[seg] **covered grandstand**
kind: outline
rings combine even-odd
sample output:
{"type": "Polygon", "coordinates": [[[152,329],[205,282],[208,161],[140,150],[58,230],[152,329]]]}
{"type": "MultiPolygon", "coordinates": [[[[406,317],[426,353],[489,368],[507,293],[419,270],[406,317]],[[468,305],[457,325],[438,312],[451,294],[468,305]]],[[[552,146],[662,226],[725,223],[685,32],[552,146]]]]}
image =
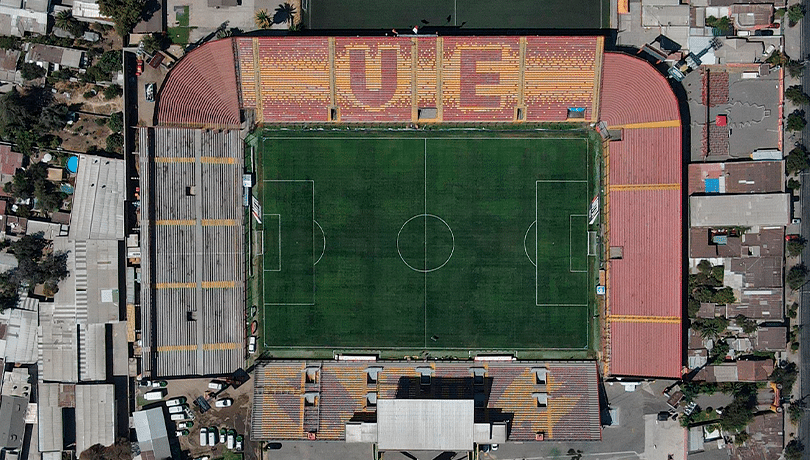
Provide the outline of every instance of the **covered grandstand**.
{"type": "Polygon", "coordinates": [[[244,268],[242,188],[243,144],[236,131],[178,129],[157,127],[140,129],[140,174],[142,192],[141,237],[143,257],[141,291],[141,311],[143,368],[145,375],[160,376],[207,375],[229,373],[242,366],[244,359],[244,268]]]}
{"type": "Polygon", "coordinates": [[[256,368],[251,439],[264,440],[307,439],[346,440],[346,424],[352,422],[378,422],[377,404],[381,400],[464,400],[474,402],[474,424],[509,424],[508,441],[557,440],[601,440],[601,431],[597,366],[592,362],[405,362],[334,361],[290,362],[271,361],[262,363],[256,368]]]}
{"type": "MultiPolygon", "coordinates": [[[[265,124],[393,123],[400,124],[440,122],[478,124],[497,122],[604,122],[611,131],[622,134],[608,144],[604,155],[603,238],[607,272],[607,300],[603,343],[605,374],[677,378],[681,375],[682,257],[681,123],[676,99],[663,76],[641,59],[618,53],[604,53],[602,37],[430,37],[238,37],[208,43],[191,52],[171,71],[159,94],[155,123],[164,127],[235,128],[248,119],[265,124]]],[[[234,332],[223,339],[203,339],[201,329],[176,343],[168,335],[172,326],[151,335],[165,339],[145,341],[144,356],[184,356],[182,367],[167,361],[157,367],[178,376],[183,369],[198,373],[232,371],[242,351],[230,349],[242,338],[234,332]],[[206,367],[202,350],[229,350],[227,361],[206,367]]],[[[300,369],[293,369],[280,395],[290,395],[289,408],[277,409],[277,396],[268,397],[263,414],[308,412],[295,382],[303,385],[300,369]]],[[[560,439],[587,439],[564,434],[570,425],[546,422],[541,426],[512,424],[512,437],[529,439],[540,429],[560,439]]],[[[318,436],[339,440],[348,412],[330,422],[328,405],[319,405],[318,436]]],[[[365,390],[356,393],[341,391],[347,410],[363,406],[365,390]]],[[[189,284],[188,292],[203,291],[201,275],[170,281],[189,284]]],[[[183,190],[153,190],[155,180],[144,186],[151,200],[183,190]]],[[[157,327],[149,318],[164,310],[144,309],[144,329],[157,327]]],[[[301,415],[302,436],[316,421],[301,415]]],[[[146,167],[163,153],[145,150],[146,167]]],[[[161,258],[162,249],[143,251],[147,259],[161,258]]],[[[283,433],[256,431],[260,439],[271,439],[283,433]]],[[[184,218],[160,217],[167,220],[190,219],[199,227],[203,215],[184,218]]],[[[233,165],[241,165],[241,151],[233,150],[233,165]]],[[[226,280],[241,283],[243,274],[235,273],[226,280]]],[[[226,304],[237,311],[240,323],[243,305],[226,304]]],[[[328,373],[323,373],[320,384],[329,382],[328,373]]],[[[241,259],[234,259],[233,267],[241,267],[241,259]]],[[[228,190],[229,200],[239,192],[228,190]]],[[[298,431],[298,419],[289,422],[298,431]]],[[[242,242],[241,230],[233,237],[242,242]]],[[[161,294],[152,287],[149,296],[161,294]]],[[[238,183],[235,173],[227,179],[238,183]]],[[[284,428],[284,421],[272,425],[284,428]]]]}
{"type": "Polygon", "coordinates": [[[609,259],[607,266],[608,292],[604,344],[607,374],[637,376],[678,378],[681,374],[682,354],[682,132],[678,103],[665,78],[643,60],[623,54],[605,53],[601,99],[601,118],[611,130],[621,130],[621,138],[607,143],[604,154],[606,195],[603,209],[606,227],[604,231],[609,259]]]}

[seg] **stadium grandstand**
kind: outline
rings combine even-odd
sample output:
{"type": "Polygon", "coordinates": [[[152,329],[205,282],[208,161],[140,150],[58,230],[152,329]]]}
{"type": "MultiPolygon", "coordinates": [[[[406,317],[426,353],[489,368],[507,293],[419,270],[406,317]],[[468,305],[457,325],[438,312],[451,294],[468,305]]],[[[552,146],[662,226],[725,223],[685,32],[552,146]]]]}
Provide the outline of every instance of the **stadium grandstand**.
{"type": "MultiPolygon", "coordinates": [[[[252,440],[282,440],[309,439],[378,442],[384,451],[386,432],[397,432],[405,436],[407,416],[395,421],[382,414],[386,401],[423,401],[415,412],[435,412],[442,407],[431,407],[430,401],[469,401],[469,417],[454,417],[449,432],[465,431],[467,442],[454,448],[472,450],[473,442],[480,444],[509,441],[559,440],[597,441],[601,439],[598,372],[595,362],[497,362],[333,361],[265,361],[256,368],[252,420],[252,440]]],[[[423,450],[444,450],[447,446],[425,445],[423,450]]]]}
{"type": "MultiPolygon", "coordinates": [[[[606,294],[601,356],[605,375],[679,378],[682,362],[681,123],[677,101],[663,76],[645,61],[622,53],[604,52],[602,37],[477,37],[400,36],[396,37],[239,37],[210,42],[187,54],[171,71],[158,94],[154,128],[141,128],[142,169],[152,175],[142,181],[148,214],[146,234],[163,229],[157,221],[171,222],[169,237],[149,240],[146,296],[152,307],[144,308],[143,327],[147,331],[144,350],[158,376],[230,372],[243,363],[243,305],[235,305],[242,288],[221,287],[226,283],[243,284],[243,255],[229,252],[218,274],[203,275],[201,271],[167,270],[179,264],[163,251],[182,253],[202,243],[205,228],[215,231],[233,230],[234,249],[243,244],[239,181],[243,151],[234,133],[253,124],[367,125],[377,123],[405,126],[428,123],[460,124],[574,122],[598,124],[605,139],[602,208],[603,252],[606,294]],[[227,174],[226,197],[229,217],[209,217],[204,207],[185,215],[179,197],[189,195],[188,190],[161,183],[171,172],[166,167],[195,170],[197,190],[215,186],[205,178],[215,178],[207,159],[214,142],[224,142],[230,163],[216,162],[217,174],[227,174]],[[191,311],[213,309],[211,317],[225,320],[227,332],[206,332],[200,322],[193,325],[181,305],[191,311]],[[188,151],[172,153],[172,148],[144,148],[152,136],[169,140],[172,133],[202,132],[203,142],[194,145],[199,134],[174,137],[188,151]],[[208,308],[210,292],[232,293],[229,301],[208,308]],[[178,323],[160,327],[149,317],[166,314],[178,323]],[[233,226],[204,226],[206,220],[232,219],[233,226]],[[230,307],[239,329],[217,314],[230,307]],[[228,357],[214,364],[205,356],[216,352],[228,357]],[[176,163],[161,159],[168,155],[188,158],[176,163]]],[[[259,439],[297,439],[316,428],[319,439],[345,439],[345,425],[366,407],[370,392],[366,367],[320,361],[316,381],[307,382],[306,363],[268,363],[258,368],[253,430],[259,439]],[[336,403],[329,401],[326,385],[335,382],[336,403]],[[308,390],[316,383],[324,394],[308,390]]],[[[548,389],[548,406],[540,417],[531,369],[541,364],[523,364],[514,367],[493,365],[486,371],[504,390],[490,393],[485,407],[513,413],[510,439],[533,439],[540,432],[552,439],[593,439],[599,437],[597,423],[575,409],[575,393],[585,381],[596,383],[587,363],[547,363],[551,376],[560,375],[548,389]],[[498,378],[498,373],[516,372],[523,377],[498,378]]],[[[440,375],[456,373],[468,379],[471,364],[423,363],[440,375]]],[[[378,398],[393,397],[399,390],[384,390],[387,365],[375,387],[378,398]]],[[[476,420],[487,420],[491,413],[476,408],[476,420]]],[[[434,398],[443,386],[431,386],[428,392],[434,398]]],[[[396,382],[415,371],[403,369],[396,382]]],[[[192,194],[186,201],[200,203],[201,198],[192,194]]]]}
{"type": "Polygon", "coordinates": [[[147,375],[170,376],[205,375],[229,373],[241,367],[244,361],[244,251],[242,194],[243,144],[238,131],[180,129],[157,127],[140,129],[140,176],[142,192],[141,234],[142,254],[141,313],[143,372],[147,375]]]}

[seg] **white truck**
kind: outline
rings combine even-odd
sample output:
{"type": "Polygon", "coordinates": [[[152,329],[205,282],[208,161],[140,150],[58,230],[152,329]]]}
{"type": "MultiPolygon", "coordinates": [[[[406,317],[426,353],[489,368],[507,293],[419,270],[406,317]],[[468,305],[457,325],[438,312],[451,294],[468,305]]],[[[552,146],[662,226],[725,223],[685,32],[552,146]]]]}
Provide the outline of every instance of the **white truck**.
{"type": "Polygon", "coordinates": [[[164,390],[154,390],[148,392],[144,394],[144,399],[148,401],[154,401],[161,400],[165,397],[166,391],[164,390]]]}

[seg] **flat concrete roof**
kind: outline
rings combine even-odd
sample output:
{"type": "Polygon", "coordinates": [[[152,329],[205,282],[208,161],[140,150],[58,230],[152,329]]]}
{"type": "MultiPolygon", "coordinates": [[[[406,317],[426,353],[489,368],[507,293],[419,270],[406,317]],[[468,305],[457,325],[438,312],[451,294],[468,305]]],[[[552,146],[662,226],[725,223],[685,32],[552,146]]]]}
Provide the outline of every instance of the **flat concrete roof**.
{"type": "Polygon", "coordinates": [[[700,227],[747,226],[784,226],[790,223],[790,195],[785,193],[775,194],[720,195],[712,196],[690,196],[689,201],[691,226],[700,227]]]}
{"type": "Polygon", "coordinates": [[[380,450],[403,450],[468,451],[473,449],[474,431],[474,400],[430,400],[408,399],[378,399],[377,407],[378,446],[380,450]]]}

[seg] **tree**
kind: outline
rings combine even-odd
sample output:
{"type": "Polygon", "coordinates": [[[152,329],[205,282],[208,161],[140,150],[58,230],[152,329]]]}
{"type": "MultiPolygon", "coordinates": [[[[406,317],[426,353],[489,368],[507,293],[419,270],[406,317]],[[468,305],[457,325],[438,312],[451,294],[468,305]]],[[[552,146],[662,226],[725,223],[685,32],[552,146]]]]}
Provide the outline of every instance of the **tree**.
{"type": "Polygon", "coordinates": [[[805,247],[807,243],[806,239],[800,236],[787,242],[786,247],[789,256],[794,257],[800,255],[805,247]]]}
{"type": "Polygon", "coordinates": [[[702,334],[700,335],[705,338],[717,338],[728,327],[729,321],[726,317],[716,317],[714,318],[698,318],[693,321],[691,327],[702,334]]]}
{"type": "Polygon", "coordinates": [[[52,212],[60,207],[66,196],[53,182],[47,180],[47,165],[41,162],[30,165],[27,169],[19,171],[13,176],[12,181],[5,184],[4,190],[15,198],[23,200],[34,198],[37,202],[41,209],[47,212],[52,212]]]}
{"type": "Polygon", "coordinates": [[[785,67],[788,72],[790,76],[795,78],[800,77],[803,75],[805,63],[802,61],[789,60],[785,63],[785,67]]]}
{"type": "Polygon", "coordinates": [[[805,282],[806,276],[808,271],[806,266],[802,263],[794,266],[787,272],[786,281],[788,285],[792,290],[796,290],[800,288],[805,282]]]}
{"type": "Polygon", "coordinates": [[[749,334],[754,333],[757,329],[757,323],[755,320],[747,318],[747,317],[739,313],[735,318],[737,325],[741,327],[744,333],[749,334]]]}
{"type": "Polygon", "coordinates": [[[734,401],[726,406],[721,415],[719,424],[723,430],[730,431],[737,433],[743,431],[753,418],[753,409],[750,398],[741,398],[735,397],[734,401]]]}
{"type": "Polygon", "coordinates": [[[793,439],[785,447],[784,456],[786,460],[801,460],[804,449],[803,445],[798,439],[793,439]]]}
{"type": "Polygon", "coordinates": [[[794,85],[787,88],[785,92],[785,98],[797,105],[805,105],[810,103],[810,97],[803,91],[803,87],[800,85],[794,85]]]}
{"type": "Polygon", "coordinates": [[[10,244],[8,251],[16,257],[19,266],[10,271],[7,279],[2,280],[5,284],[0,283],[0,288],[5,291],[22,286],[34,286],[38,284],[44,284],[47,292],[56,293],[58,282],[67,277],[69,273],[67,269],[67,253],[63,252],[57,253],[53,252],[48,241],[43,239],[41,233],[37,235],[26,235],[19,240],[10,244]]]}
{"type": "Polygon", "coordinates": [[[730,345],[726,340],[718,339],[714,344],[714,346],[711,351],[711,354],[708,359],[710,363],[716,365],[720,364],[724,362],[730,350],[730,345]]]}
{"type": "Polygon", "coordinates": [[[103,90],[104,98],[108,100],[113,99],[119,97],[123,94],[123,89],[120,85],[116,84],[111,84],[113,85],[108,86],[103,90]]]}
{"type": "Polygon", "coordinates": [[[51,131],[60,130],[64,128],[67,122],[69,114],[69,109],[67,105],[63,103],[56,103],[48,106],[44,108],[37,122],[43,131],[51,131]]]}
{"type": "Polygon", "coordinates": [[[796,423],[800,422],[804,412],[804,404],[800,402],[796,402],[790,404],[787,411],[789,415],[791,422],[796,423]]]}
{"type": "Polygon", "coordinates": [[[143,37],[141,42],[145,51],[150,54],[155,54],[155,53],[164,49],[164,40],[162,36],[157,36],[154,34],[150,34],[143,37]]]}
{"type": "Polygon", "coordinates": [[[697,268],[700,272],[704,274],[708,274],[711,272],[712,266],[711,262],[705,259],[703,259],[698,263],[697,268]]]}
{"type": "Polygon", "coordinates": [[[123,129],[123,112],[116,112],[111,115],[106,125],[114,132],[121,132],[123,129]]]}
{"type": "Polygon", "coordinates": [[[272,20],[268,13],[266,9],[261,9],[256,12],[254,19],[255,23],[259,28],[264,29],[269,29],[272,25],[272,20]]]}
{"type": "Polygon", "coordinates": [[[100,12],[105,16],[113,18],[116,32],[122,37],[131,32],[134,27],[141,21],[146,6],[147,0],[99,0],[98,3],[100,8],[100,12]]]}
{"type": "Polygon", "coordinates": [[[293,23],[296,11],[294,7],[290,3],[286,2],[281,4],[276,8],[275,13],[273,17],[273,23],[287,23],[290,27],[293,23]]]}
{"type": "Polygon", "coordinates": [[[803,130],[807,123],[805,116],[805,110],[795,110],[788,116],[787,121],[786,129],[789,131],[799,131],[803,130]]]}
{"type": "Polygon", "coordinates": [[[21,73],[22,78],[27,81],[36,79],[45,76],[46,70],[42,67],[35,63],[25,62],[19,66],[21,73]]]}
{"type": "Polygon", "coordinates": [[[801,187],[801,182],[795,179],[790,178],[787,182],[787,183],[786,187],[791,190],[799,190],[801,187]]]}
{"type": "Polygon", "coordinates": [[[713,296],[712,301],[717,304],[726,305],[734,303],[736,300],[736,298],[731,287],[724,287],[715,291],[713,296]]]}
{"type": "Polygon", "coordinates": [[[788,55],[776,49],[766,60],[765,62],[770,64],[773,66],[779,66],[787,63],[791,60],[788,55]]]}
{"type": "Polygon", "coordinates": [[[777,384],[782,385],[782,394],[790,394],[798,374],[798,369],[796,363],[792,362],[788,362],[784,367],[779,367],[775,369],[770,376],[769,380],[777,384]]]}
{"type": "Polygon", "coordinates": [[[11,50],[19,50],[21,46],[21,40],[19,37],[9,36],[0,36],[0,49],[11,50]]]}
{"type": "Polygon", "coordinates": [[[114,133],[107,137],[106,142],[106,148],[109,152],[121,154],[123,151],[124,136],[120,133],[114,133]]]}
{"type": "Polygon", "coordinates": [[[810,161],[808,161],[808,156],[804,146],[799,144],[789,152],[786,158],[786,171],[789,175],[800,172],[810,167],[810,161]]]}
{"type": "Polygon", "coordinates": [[[730,19],[726,16],[719,18],[713,16],[709,16],[705,21],[705,24],[710,27],[714,28],[720,31],[723,35],[727,35],[731,33],[733,29],[730,19]]]}
{"type": "Polygon", "coordinates": [[[803,4],[798,3],[788,7],[786,12],[791,26],[799,22],[804,16],[805,12],[803,4]]]}
{"type": "Polygon", "coordinates": [[[93,445],[83,452],[79,453],[79,460],[128,460],[132,457],[130,443],[126,438],[118,438],[113,445],[105,447],[100,444],[93,445]]]}
{"type": "Polygon", "coordinates": [[[77,20],[72,14],[70,10],[63,10],[55,15],[55,26],[68,32],[75,37],[79,37],[83,35],[87,28],[86,23],[77,20]]]}

